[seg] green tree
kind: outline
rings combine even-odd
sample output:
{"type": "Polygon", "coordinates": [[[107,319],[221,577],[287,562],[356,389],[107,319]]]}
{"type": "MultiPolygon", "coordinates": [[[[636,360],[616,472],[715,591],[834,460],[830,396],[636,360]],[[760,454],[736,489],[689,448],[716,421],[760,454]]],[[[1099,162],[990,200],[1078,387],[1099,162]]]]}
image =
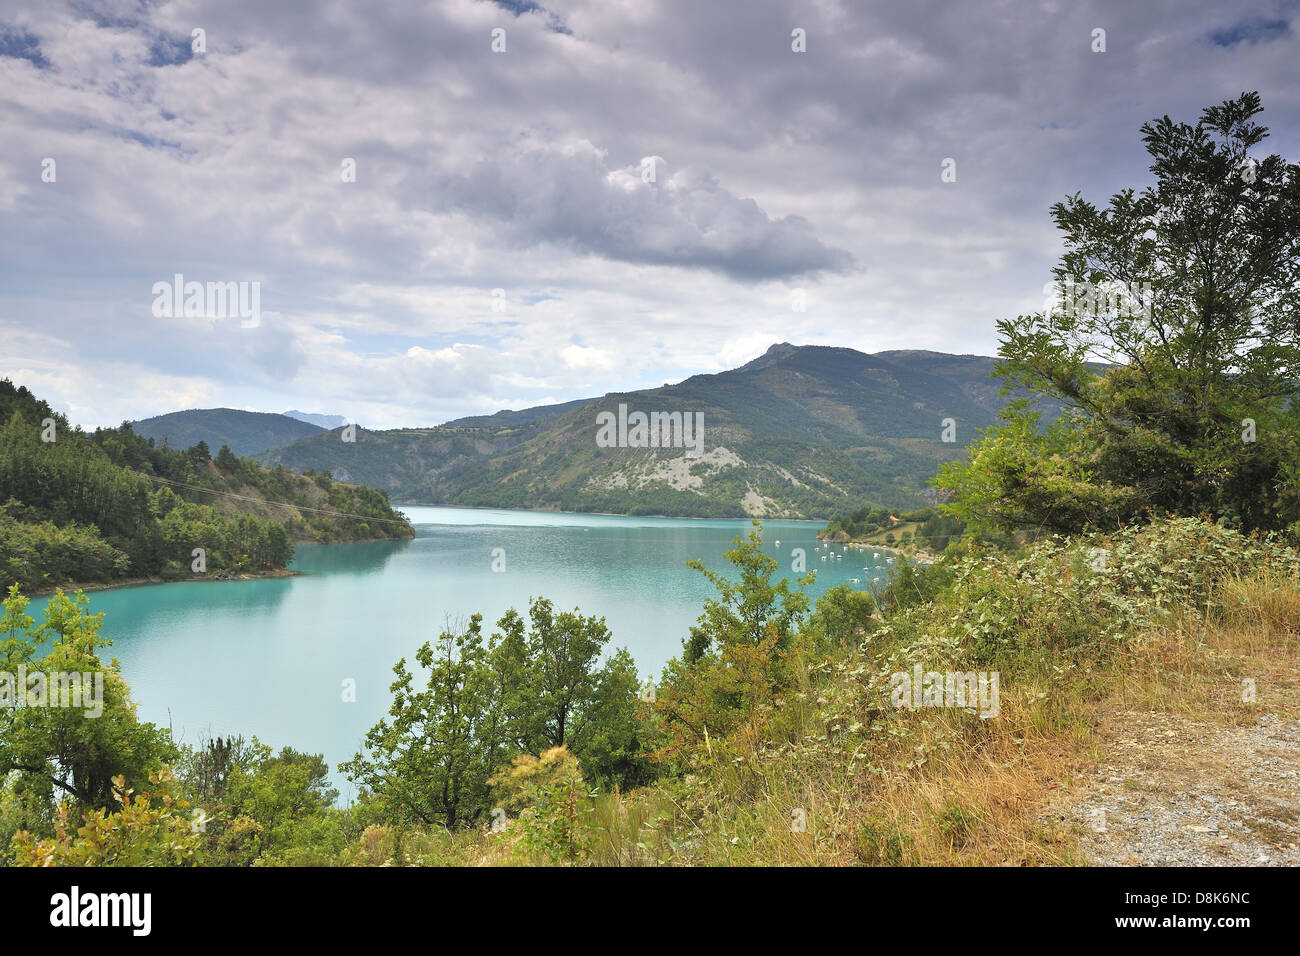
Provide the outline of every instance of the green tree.
{"type": "Polygon", "coordinates": [[[492,712],[493,688],[481,631],[482,616],[476,613],[464,629],[443,631],[435,642],[426,642],[416,653],[416,662],[429,672],[425,687],[418,691],[404,658],[393,668],[397,678],[389,689],[395,694],[388,716],[367,732],[364,751],[340,766],[340,770],[383,802],[390,817],[403,822],[442,823],[450,829],[477,820],[487,808],[488,778],[494,768],[488,762],[491,735],[499,724],[492,712]]]}
{"type": "MultiPolygon", "coordinates": [[[[0,671],[16,676],[21,665],[28,673],[89,674],[91,703],[82,698],[82,706],[0,706],[0,779],[14,772],[25,785],[52,798],[56,793],[73,799],[80,810],[109,808],[114,801],[113,777],[123,775],[127,788],[149,788],[149,775],[180,757],[167,731],[137,720],[135,706],[115,660],[105,664],[96,652],[108,642],[99,637],[103,614],[87,614],[88,600],[80,591],[72,599],[57,589],[46,605],[43,622],[39,626],[24,612],[29,602],[13,585],[4,601],[4,613],[0,620],[0,671]],[[49,642],[49,651],[38,658],[38,648],[49,642]]],[[[8,694],[22,690],[10,682],[8,694]]],[[[54,701],[52,689],[46,700],[54,701]]]]}
{"type": "Polygon", "coordinates": [[[242,736],[218,737],[205,740],[198,748],[187,748],[180,775],[184,785],[197,801],[208,804],[225,800],[230,780],[235,772],[252,762],[252,747],[242,736]]]}
{"type": "Polygon", "coordinates": [[[527,621],[512,608],[498,622],[499,632],[493,636],[491,662],[502,688],[498,713],[514,749],[536,756],[551,748],[565,745],[580,760],[585,778],[599,786],[630,785],[647,778],[648,770],[640,756],[640,721],[637,715],[638,679],[635,664],[626,650],[618,650],[602,664],[600,658],[612,636],[603,618],[582,615],[578,609],[557,613],[549,600],[540,597],[530,603],[527,621]]]}
{"type": "Polygon", "coordinates": [[[848,583],[829,588],[817,601],[806,628],[807,633],[813,637],[817,648],[823,651],[842,646],[852,647],[860,643],[873,626],[873,616],[876,611],[876,606],[871,594],[864,591],[854,590],[848,583]]]}
{"type": "Polygon", "coordinates": [[[646,757],[646,724],[642,717],[639,696],[641,688],[635,663],[626,649],[620,648],[613,653],[595,673],[590,689],[572,725],[571,746],[579,760],[585,780],[598,788],[609,790],[616,786],[624,789],[649,783],[655,775],[646,757]]]}
{"type": "Polygon", "coordinates": [[[762,551],[761,525],[757,520],[747,540],[737,537],[725,557],[739,573],[738,581],[708,570],[697,560],[688,563],[706,576],[719,594],[709,598],[684,647],[684,655],[667,663],[652,709],[655,719],[654,761],[684,770],[695,762],[700,749],[712,753],[711,737],[719,740],[760,708],[767,707],[789,687],[793,676],[789,661],[807,653],[809,641],[799,634],[810,604],[803,588],[814,580],[813,572],[797,579],[793,588],[787,578],[772,582],[778,563],[762,551]]]}
{"type": "Polygon", "coordinates": [[[328,783],[328,765],[320,754],[305,754],[286,746],[277,754],[256,739],[231,767],[223,786],[224,803],[221,820],[208,824],[209,839],[214,849],[232,863],[260,861],[281,864],[320,864],[328,862],[346,846],[346,837],[332,806],[338,794],[328,783]]]}
{"type": "Polygon", "coordinates": [[[1184,515],[1209,514],[1247,528],[1280,529],[1300,519],[1300,409],[1295,400],[1300,361],[1300,169],[1277,155],[1253,156],[1268,130],[1253,121],[1263,108],[1257,92],[1205,109],[1195,126],[1162,118],[1141,127],[1155,182],[1139,191],[1125,188],[1102,210],[1076,194],[1052,206],[1053,217],[1067,248],[1054,272],[1059,293],[1052,309],[1000,322],[999,372],[1006,381],[1060,401],[1066,410],[1059,427],[1041,430],[1028,407],[1015,407],[970,450],[970,462],[946,467],[935,482],[953,496],[945,510],[982,528],[1028,526],[1061,531],[1126,523],[1154,510],[1184,515]]]}
{"type": "Polygon", "coordinates": [[[481,615],[474,615],[466,629],[445,632],[417,652],[416,661],[429,672],[425,689],[418,691],[404,659],[397,664],[390,715],[366,734],[366,752],[339,767],[385,807],[390,821],[441,822],[449,828],[477,821],[487,809],[490,774],[521,754],[534,756],[563,745],[581,761],[584,777],[599,786],[629,786],[649,780],[652,774],[644,757],[636,668],[627,650],[618,650],[602,663],[600,658],[611,635],[603,619],[573,612],[556,612],[551,601],[541,597],[530,603],[527,618],[512,608],[498,620],[498,630],[485,642],[481,630],[481,615]]]}
{"type": "Polygon", "coordinates": [[[220,448],[215,460],[217,466],[224,472],[229,473],[233,473],[236,469],[238,465],[238,460],[231,450],[228,445],[223,444],[220,448]]]}
{"type": "Polygon", "coordinates": [[[739,579],[734,581],[705,567],[699,559],[689,560],[688,565],[703,574],[718,592],[718,596],[709,598],[687,644],[686,663],[698,660],[711,650],[730,644],[756,646],[770,636],[774,638],[776,650],[785,650],[810,604],[802,589],[815,579],[815,571],[797,579],[794,589],[786,577],[773,584],[772,577],[778,567],[777,561],[762,551],[761,522],[755,519],[748,540],[736,538],[724,557],[739,571],[739,579]]]}

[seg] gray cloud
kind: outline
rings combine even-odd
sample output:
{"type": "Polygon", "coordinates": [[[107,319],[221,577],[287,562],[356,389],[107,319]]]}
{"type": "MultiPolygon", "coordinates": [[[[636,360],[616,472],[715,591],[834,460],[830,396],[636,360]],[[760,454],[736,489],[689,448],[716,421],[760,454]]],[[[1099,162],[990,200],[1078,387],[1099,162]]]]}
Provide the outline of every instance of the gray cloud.
{"type": "Polygon", "coordinates": [[[1193,120],[1202,108],[1250,88],[1262,91],[1271,152],[1300,154],[1295,5],[1284,0],[1103,2],[861,4],[847,1],[578,0],[356,4],[348,0],[96,0],[7,0],[0,15],[0,366],[90,425],[199,405],[321,409],[384,428],[660,383],[751,359],[773,341],[992,353],[995,320],[1034,308],[1060,247],[1046,209],[1075,189],[1096,201],[1148,179],[1137,127],[1157,115],[1193,120]],[[177,272],[205,281],[261,281],[265,328],[241,331],[152,318],[149,287],[177,272]],[[661,156],[654,185],[640,180],[642,157],[661,156]],[[206,30],[207,53],[193,54],[185,40],[197,26],[206,30]],[[940,183],[942,159],[956,159],[958,182],[940,183]],[[507,30],[508,53],[490,51],[492,29],[507,30]],[[807,30],[807,53],[790,50],[792,28],[807,30]],[[357,182],[340,182],[343,158],[357,160],[357,182]],[[41,181],[43,159],[57,159],[58,182],[41,181]],[[808,312],[791,312],[793,287],[805,289],[808,312]],[[1090,52],[1094,28],[1107,30],[1107,52],[1090,52]]]}
{"type": "Polygon", "coordinates": [[[468,175],[449,177],[436,189],[436,197],[448,208],[493,220],[493,227],[504,230],[513,244],[527,247],[542,242],[566,244],[581,253],[641,264],[713,269],[740,280],[784,279],[822,271],[845,272],[854,264],[850,252],[821,243],[809,222],[800,216],[769,217],[754,200],[734,195],[703,169],[691,168],[672,171],[662,157],[646,157],[635,167],[607,169],[602,152],[585,140],[568,148],[535,148],[503,162],[482,161],[468,175]]]}

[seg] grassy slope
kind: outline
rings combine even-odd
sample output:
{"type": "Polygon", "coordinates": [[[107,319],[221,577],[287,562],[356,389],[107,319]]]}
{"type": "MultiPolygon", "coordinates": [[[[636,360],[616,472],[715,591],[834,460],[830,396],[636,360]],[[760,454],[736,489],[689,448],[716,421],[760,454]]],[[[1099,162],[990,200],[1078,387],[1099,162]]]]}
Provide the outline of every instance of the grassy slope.
{"type": "MultiPolygon", "coordinates": [[[[1194,522],[1180,522],[1154,532],[1077,542],[1064,549],[1045,543],[1027,560],[998,557],[967,559],[965,577],[934,601],[894,613],[859,646],[803,669],[802,690],[787,697],[779,727],[760,715],[744,733],[714,743],[691,777],[624,794],[601,795],[587,825],[592,849],[584,861],[604,865],[762,864],[825,865],[1080,865],[1097,861],[1096,838],[1086,823],[1098,767],[1110,764],[1137,714],[1169,715],[1209,729],[1208,739],[1170,741],[1171,758],[1233,765],[1222,734],[1273,719],[1294,729],[1300,714],[1300,555],[1290,549],[1257,547],[1230,533],[1203,533],[1194,522]],[[955,666],[1001,670],[1001,714],[987,721],[960,709],[895,710],[881,703],[888,673],[917,660],[944,670],[945,659],[955,666]],[[1095,546],[1106,547],[1115,560],[1105,572],[1092,571],[1084,562],[1095,546]],[[1256,679],[1258,700],[1243,701],[1242,678],[1256,679]],[[792,832],[792,809],[805,810],[807,832],[792,832]]],[[[531,862],[515,834],[435,833],[407,841],[407,862],[493,864],[531,862]]],[[[1242,811],[1252,838],[1295,863],[1300,831],[1292,805],[1257,797],[1242,811]]],[[[1217,783],[1242,789],[1221,770],[1217,783]]],[[[1158,797],[1171,805],[1182,795],[1166,791],[1158,797]]],[[[1170,834],[1175,853],[1192,853],[1170,834]]]]}

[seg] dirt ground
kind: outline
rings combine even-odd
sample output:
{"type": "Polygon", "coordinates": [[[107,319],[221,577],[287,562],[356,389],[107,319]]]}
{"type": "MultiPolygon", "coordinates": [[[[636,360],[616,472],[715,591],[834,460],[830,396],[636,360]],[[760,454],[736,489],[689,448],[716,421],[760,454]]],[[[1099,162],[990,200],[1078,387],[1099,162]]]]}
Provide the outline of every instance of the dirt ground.
{"type": "Polygon", "coordinates": [[[1102,759],[1055,801],[1047,812],[1053,823],[1077,833],[1089,864],[1139,866],[1300,865],[1300,722],[1262,711],[1251,725],[1242,726],[1192,719],[1168,713],[1127,711],[1111,715],[1101,729],[1102,759]]]}

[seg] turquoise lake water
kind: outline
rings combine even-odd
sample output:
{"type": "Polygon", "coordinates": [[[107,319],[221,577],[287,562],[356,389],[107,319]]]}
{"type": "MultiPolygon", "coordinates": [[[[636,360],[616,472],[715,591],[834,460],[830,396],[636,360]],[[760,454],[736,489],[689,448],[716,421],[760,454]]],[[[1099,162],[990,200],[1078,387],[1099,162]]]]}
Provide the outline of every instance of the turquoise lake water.
{"type": "MultiPolygon", "coordinates": [[[[253,734],[270,745],[326,755],[332,781],[346,801],[353,789],[335,768],[357,751],[365,731],[387,712],[393,665],[451,623],[482,612],[485,634],[507,608],[526,609],[530,597],[549,597],[558,608],[603,616],[613,634],[610,647],[627,646],[643,675],[657,672],[677,653],[712,589],[685,561],[699,557],[711,569],[729,568],[723,556],[735,536],[749,533],[749,521],[646,518],[432,507],[401,506],[418,531],[414,540],[299,547],[292,566],[302,576],[244,581],[165,584],[90,592],[91,611],[105,611],[103,634],[114,642],[104,653],[118,658],[144,720],[172,727],[177,739],[193,744],[206,735],[253,734]],[[344,679],[355,680],[357,701],[345,704],[341,693],[344,679]],[[505,571],[493,572],[494,549],[503,549],[505,571]]],[[[818,572],[810,597],[858,577],[857,589],[885,575],[886,555],[817,544],[818,522],[764,522],[764,549],[780,561],[780,573],[792,579],[792,548],[804,548],[808,569],[818,572]]],[[[44,599],[37,599],[28,611],[39,620],[44,599]]]]}

